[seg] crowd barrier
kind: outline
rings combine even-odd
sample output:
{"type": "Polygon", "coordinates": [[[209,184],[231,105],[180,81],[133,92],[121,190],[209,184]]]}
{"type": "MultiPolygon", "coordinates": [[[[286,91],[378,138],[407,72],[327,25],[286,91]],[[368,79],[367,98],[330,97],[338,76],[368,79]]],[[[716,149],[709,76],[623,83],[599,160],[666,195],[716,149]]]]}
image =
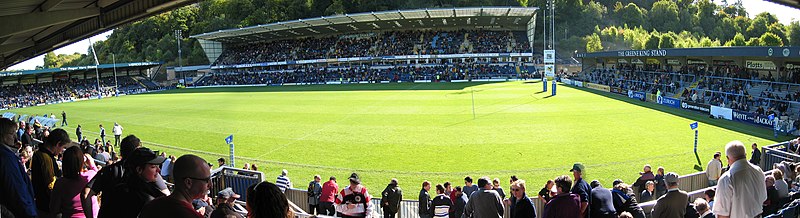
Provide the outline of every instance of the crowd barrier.
{"type": "Polygon", "coordinates": [[[782,161],[800,162],[800,155],[797,154],[796,151],[791,151],[789,142],[783,142],[762,147],[762,156],[760,165],[763,170],[772,169],[774,164],[779,163],[782,161]]]}
{"type": "Polygon", "coordinates": [[[247,194],[246,189],[252,185],[264,181],[264,175],[262,172],[240,169],[225,166],[212,170],[211,177],[213,184],[210,192],[214,194],[228,187],[232,188],[234,192],[241,195],[242,200],[246,199],[247,194]]]}

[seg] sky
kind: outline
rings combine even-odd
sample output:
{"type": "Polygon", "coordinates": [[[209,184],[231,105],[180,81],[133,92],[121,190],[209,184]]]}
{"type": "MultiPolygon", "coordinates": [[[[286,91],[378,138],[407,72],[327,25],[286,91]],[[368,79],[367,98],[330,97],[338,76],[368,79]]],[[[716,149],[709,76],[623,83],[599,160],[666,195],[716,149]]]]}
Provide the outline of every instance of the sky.
{"type": "MultiPolygon", "coordinates": [[[[742,0],[743,6],[747,9],[748,14],[751,18],[760,13],[767,11],[777,16],[781,23],[788,25],[791,21],[796,20],[800,21],[800,10],[761,0],[742,0]]],[[[76,52],[83,54],[87,53],[88,46],[90,45],[88,39],[85,39],[55,50],[54,53],[59,54],[72,54],[76,52]]],[[[8,68],[8,70],[28,70],[35,69],[35,67],[43,65],[43,55],[38,56],[8,68]]],[[[106,40],[113,30],[111,30],[92,37],[91,38],[92,41],[106,40]]],[[[733,3],[737,0],[728,0],[729,3],[733,3]]],[[[715,1],[716,2],[721,4],[721,0],[715,1]]]]}

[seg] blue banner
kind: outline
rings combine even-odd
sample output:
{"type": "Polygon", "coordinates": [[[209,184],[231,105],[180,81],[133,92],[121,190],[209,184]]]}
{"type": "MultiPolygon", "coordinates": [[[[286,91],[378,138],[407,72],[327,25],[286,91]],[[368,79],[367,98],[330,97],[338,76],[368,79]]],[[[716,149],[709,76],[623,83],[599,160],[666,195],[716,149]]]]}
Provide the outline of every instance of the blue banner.
{"type": "Polygon", "coordinates": [[[737,111],[739,110],[733,110],[733,120],[742,122],[761,126],[771,128],[773,128],[773,120],[768,117],[768,116],[747,112],[737,111]]]}
{"type": "Polygon", "coordinates": [[[697,123],[699,122],[694,122],[690,124],[691,129],[693,130],[697,129],[699,124],[697,123]]]}
{"type": "Polygon", "coordinates": [[[644,92],[640,92],[629,90],[628,93],[628,97],[641,100],[641,101],[645,101],[646,97],[646,94],[644,92]]]}
{"type": "Polygon", "coordinates": [[[232,144],[233,142],[233,134],[225,138],[226,143],[228,144],[232,144]]]}
{"type": "Polygon", "coordinates": [[[666,97],[661,96],[657,97],[657,103],[668,106],[676,108],[681,108],[681,100],[667,97],[666,97]]]}

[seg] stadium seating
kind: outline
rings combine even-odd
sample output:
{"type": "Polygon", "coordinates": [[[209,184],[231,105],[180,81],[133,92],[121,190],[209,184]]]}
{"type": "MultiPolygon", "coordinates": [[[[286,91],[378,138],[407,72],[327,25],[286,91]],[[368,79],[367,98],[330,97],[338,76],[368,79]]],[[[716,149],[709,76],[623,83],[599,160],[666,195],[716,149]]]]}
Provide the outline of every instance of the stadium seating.
{"type": "Polygon", "coordinates": [[[381,33],[369,33],[312,38],[283,40],[239,45],[226,49],[213,65],[221,65],[257,63],[262,62],[330,58],[379,56],[393,55],[487,53],[522,52],[530,52],[531,50],[524,32],[465,30],[458,31],[401,31],[381,33]]]}
{"type": "MultiPolygon", "coordinates": [[[[93,97],[100,95],[105,96],[112,96],[115,92],[114,83],[114,78],[103,78],[101,81],[101,87],[112,87],[103,89],[98,94],[97,87],[97,81],[91,79],[87,80],[71,79],[59,80],[51,82],[28,84],[18,84],[0,87],[0,109],[5,108],[16,108],[61,102],[93,97]]],[[[129,76],[121,76],[117,78],[118,89],[120,94],[129,94],[141,92],[147,89],[129,76]]]]}

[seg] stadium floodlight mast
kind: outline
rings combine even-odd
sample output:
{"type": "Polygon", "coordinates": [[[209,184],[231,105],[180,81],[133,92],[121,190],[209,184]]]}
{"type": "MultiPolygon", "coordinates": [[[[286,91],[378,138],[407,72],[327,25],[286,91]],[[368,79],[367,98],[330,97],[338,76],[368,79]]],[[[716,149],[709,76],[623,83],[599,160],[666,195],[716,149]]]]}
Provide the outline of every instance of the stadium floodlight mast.
{"type": "Polygon", "coordinates": [[[91,38],[89,38],[90,47],[95,61],[95,65],[96,77],[97,84],[98,98],[102,98],[102,92],[100,89],[100,81],[99,66],[99,62],[97,56],[96,51],[91,40],[91,38]]]}
{"type": "MultiPolygon", "coordinates": [[[[182,30],[178,29],[179,30],[175,30],[175,35],[177,43],[178,49],[178,61],[179,67],[182,71],[182,51],[181,46],[182,30]]],[[[184,87],[186,87],[187,82],[186,80],[186,76],[185,72],[183,73],[182,74],[184,87]]],[[[177,69],[179,68],[176,68],[176,72],[178,72],[177,69]]]]}
{"type": "Polygon", "coordinates": [[[117,78],[116,65],[115,58],[115,54],[113,53],[111,53],[112,57],[113,69],[114,76],[115,90],[115,97],[117,97],[119,96],[118,93],[119,88],[117,78]]]}

